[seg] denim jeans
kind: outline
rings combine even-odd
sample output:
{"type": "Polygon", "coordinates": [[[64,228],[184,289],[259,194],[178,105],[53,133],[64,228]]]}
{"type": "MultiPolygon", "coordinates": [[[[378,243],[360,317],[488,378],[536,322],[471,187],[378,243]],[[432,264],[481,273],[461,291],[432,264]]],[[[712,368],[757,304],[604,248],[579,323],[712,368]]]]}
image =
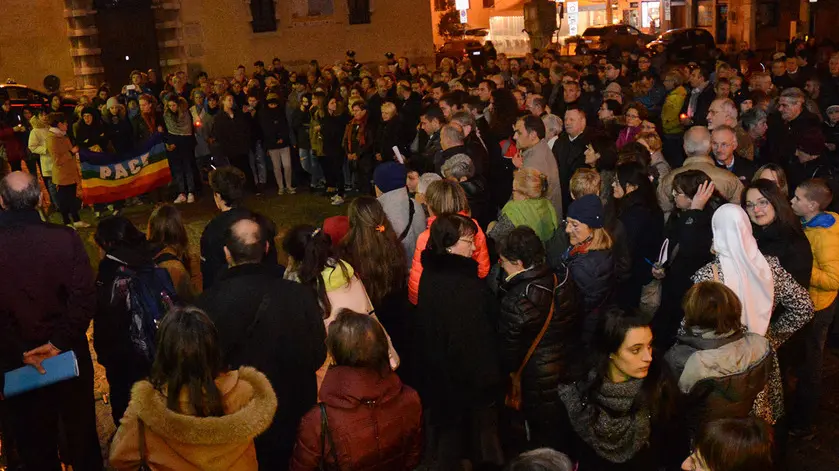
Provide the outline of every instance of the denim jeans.
{"type": "Polygon", "coordinates": [[[255,145],[249,152],[249,161],[250,167],[254,176],[254,183],[257,185],[264,185],[267,179],[266,170],[266,156],[261,141],[256,141],[255,145]]]}
{"type": "Polygon", "coordinates": [[[798,382],[795,395],[796,411],[791,417],[794,428],[807,428],[811,427],[817,411],[822,388],[822,376],[824,349],[829,329],[833,319],[834,311],[836,307],[836,299],[832,304],[826,308],[815,312],[814,318],[803,328],[804,358],[798,369],[798,382]]]}
{"type": "Polygon", "coordinates": [[[301,165],[304,171],[310,174],[311,178],[311,185],[315,185],[324,179],[324,173],[317,158],[314,154],[311,149],[304,149],[298,149],[301,165]]]}
{"type": "Polygon", "coordinates": [[[354,179],[352,169],[349,164],[349,160],[345,158],[343,164],[343,170],[344,184],[346,188],[352,188],[354,179]]]}

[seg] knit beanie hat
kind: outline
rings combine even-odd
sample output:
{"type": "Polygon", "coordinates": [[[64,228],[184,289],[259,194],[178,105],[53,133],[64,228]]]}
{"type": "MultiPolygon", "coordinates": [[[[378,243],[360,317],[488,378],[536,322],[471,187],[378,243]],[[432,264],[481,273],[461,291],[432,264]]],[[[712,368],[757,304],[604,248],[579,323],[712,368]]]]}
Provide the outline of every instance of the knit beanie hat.
{"type": "Polygon", "coordinates": [[[107,100],[106,105],[107,108],[115,107],[119,105],[119,102],[117,98],[115,97],[111,97],[107,100]]]}
{"type": "Polygon", "coordinates": [[[90,106],[87,106],[82,109],[80,115],[83,116],[86,114],[90,114],[95,118],[97,115],[96,109],[90,106]]]}
{"type": "Polygon", "coordinates": [[[374,184],[383,194],[406,186],[407,172],[404,165],[394,162],[387,162],[377,166],[374,172],[374,184]]]}
{"type": "Polygon", "coordinates": [[[603,228],[604,224],[604,213],[602,204],[598,196],[594,195],[586,195],[577,199],[570,205],[567,216],[587,225],[592,229],[599,228],[603,228]]]}

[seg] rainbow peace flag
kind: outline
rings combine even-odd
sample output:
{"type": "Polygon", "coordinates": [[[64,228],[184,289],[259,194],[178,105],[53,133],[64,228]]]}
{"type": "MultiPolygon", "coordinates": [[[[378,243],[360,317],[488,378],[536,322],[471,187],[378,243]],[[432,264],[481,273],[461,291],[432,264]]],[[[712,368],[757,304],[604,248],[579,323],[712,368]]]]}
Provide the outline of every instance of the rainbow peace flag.
{"type": "Polygon", "coordinates": [[[158,134],[150,138],[141,148],[130,155],[119,155],[81,150],[79,154],[81,167],[83,199],[86,204],[109,203],[139,196],[169,183],[172,179],[165,147],[162,136],[158,134]]]}

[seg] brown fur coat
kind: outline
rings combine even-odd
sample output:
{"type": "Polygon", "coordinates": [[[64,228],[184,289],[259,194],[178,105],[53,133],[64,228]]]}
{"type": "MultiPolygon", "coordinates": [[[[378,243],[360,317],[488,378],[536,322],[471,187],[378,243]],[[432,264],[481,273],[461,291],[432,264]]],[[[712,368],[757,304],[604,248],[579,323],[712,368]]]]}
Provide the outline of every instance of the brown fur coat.
{"type": "Polygon", "coordinates": [[[112,443],[110,453],[110,466],[118,470],[137,470],[140,464],[138,418],[144,422],[147,463],[152,470],[225,470],[256,471],[258,467],[253,438],[266,430],[271,423],[277,406],[276,396],[269,382],[263,374],[250,367],[244,367],[222,375],[215,379],[223,398],[225,416],[204,418],[175,412],[167,408],[165,396],[147,381],[140,381],[134,385],[130,403],[112,443]]]}

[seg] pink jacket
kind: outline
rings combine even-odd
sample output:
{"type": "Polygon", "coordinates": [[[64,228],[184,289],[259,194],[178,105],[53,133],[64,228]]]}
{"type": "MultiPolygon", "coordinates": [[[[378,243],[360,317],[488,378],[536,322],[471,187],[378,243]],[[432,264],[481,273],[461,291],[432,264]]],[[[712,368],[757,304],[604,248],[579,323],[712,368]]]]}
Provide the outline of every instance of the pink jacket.
{"type": "MultiPolygon", "coordinates": [[[[421,262],[421,255],[427,244],[430,233],[430,228],[436,218],[429,216],[427,224],[428,228],[419,235],[413,257],[408,284],[409,292],[409,299],[412,304],[416,305],[418,301],[418,293],[419,285],[423,269],[421,262]]],[[[488,274],[491,266],[486,241],[486,237],[480,226],[476,220],[472,219],[478,228],[478,232],[475,236],[474,241],[476,248],[471,257],[478,263],[478,277],[485,278],[488,274]]],[[[460,214],[467,216],[469,215],[462,212],[460,214]]]]}

